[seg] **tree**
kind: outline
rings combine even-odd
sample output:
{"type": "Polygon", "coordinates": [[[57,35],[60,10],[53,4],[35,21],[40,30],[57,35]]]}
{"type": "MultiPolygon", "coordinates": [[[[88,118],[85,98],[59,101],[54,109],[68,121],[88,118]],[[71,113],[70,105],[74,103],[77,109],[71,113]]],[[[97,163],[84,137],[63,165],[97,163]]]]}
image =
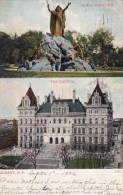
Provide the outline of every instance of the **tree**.
{"type": "Polygon", "coordinates": [[[110,31],[103,28],[102,28],[98,30],[97,30],[92,37],[91,42],[91,46],[92,44],[93,52],[97,55],[92,56],[97,60],[99,60],[99,65],[105,66],[106,64],[107,66],[111,53],[111,49],[113,49],[113,45],[112,42],[114,38],[113,37],[110,31]]]}
{"type": "Polygon", "coordinates": [[[60,155],[59,153],[61,160],[62,158],[62,163],[65,167],[67,165],[70,155],[69,146],[67,144],[63,144],[62,146],[61,144],[60,155]]]}

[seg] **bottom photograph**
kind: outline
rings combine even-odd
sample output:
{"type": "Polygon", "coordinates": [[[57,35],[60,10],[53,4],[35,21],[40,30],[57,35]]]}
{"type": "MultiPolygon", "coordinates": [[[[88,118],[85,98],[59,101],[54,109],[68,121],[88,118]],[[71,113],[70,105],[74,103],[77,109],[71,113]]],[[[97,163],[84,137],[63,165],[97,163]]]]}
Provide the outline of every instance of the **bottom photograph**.
{"type": "Polygon", "coordinates": [[[100,78],[50,78],[0,79],[0,162],[0,169],[117,169],[123,167],[122,157],[123,149],[123,78],[100,78]]]}

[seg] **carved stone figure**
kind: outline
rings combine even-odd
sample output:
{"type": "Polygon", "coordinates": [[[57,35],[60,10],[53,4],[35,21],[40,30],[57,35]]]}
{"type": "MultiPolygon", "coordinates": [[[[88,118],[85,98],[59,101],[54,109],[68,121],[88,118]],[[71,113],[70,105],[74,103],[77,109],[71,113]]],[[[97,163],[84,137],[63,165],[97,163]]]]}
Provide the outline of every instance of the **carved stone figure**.
{"type": "Polygon", "coordinates": [[[65,12],[71,3],[67,3],[69,4],[63,9],[58,5],[55,10],[56,11],[51,11],[48,3],[47,7],[48,5],[48,9],[51,15],[50,22],[50,30],[52,34],[52,35],[57,36],[64,36],[65,22],[66,21],[65,12]]]}

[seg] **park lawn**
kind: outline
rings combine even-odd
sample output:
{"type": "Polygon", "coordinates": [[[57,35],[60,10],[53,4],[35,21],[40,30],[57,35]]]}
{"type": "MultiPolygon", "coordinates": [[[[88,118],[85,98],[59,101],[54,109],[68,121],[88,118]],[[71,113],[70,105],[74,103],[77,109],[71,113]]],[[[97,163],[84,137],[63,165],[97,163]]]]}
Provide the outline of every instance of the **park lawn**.
{"type": "Polygon", "coordinates": [[[73,159],[75,160],[70,160],[66,166],[65,168],[70,169],[93,169],[97,168],[96,169],[100,168],[104,168],[104,167],[109,165],[111,162],[110,160],[100,159],[96,160],[98,159],[73,159]]]}
{"type": "Polygon", "coordinates": [[[21,156],[3,156],[1,157],[0,158],[0,163],[11,167],[15,167],[15,165],[16,165],[24,158],[21,156]]]}
{"type": "Polygon", "coordinates": [[[88,72],[71,72],[73,71],[67,72],[68,71],[60,72],[51,72],[43,71],[45,72],[41,71],[19,71],[12,69],[11,70],[7,69],[0,69],[0,78],[23,78],[28,77],[35,78],[52,77],[123,77],[123,72],[117,71],[118,72],[108,71],[88,72]]]}

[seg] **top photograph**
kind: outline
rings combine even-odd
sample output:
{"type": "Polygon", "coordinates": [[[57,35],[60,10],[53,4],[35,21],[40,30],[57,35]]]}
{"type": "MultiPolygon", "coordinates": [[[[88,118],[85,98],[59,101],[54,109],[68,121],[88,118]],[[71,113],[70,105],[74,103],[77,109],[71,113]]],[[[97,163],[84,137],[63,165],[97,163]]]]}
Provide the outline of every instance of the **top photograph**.
{"type": "Polygon", "coordinates": [[[123,77],[123,0],[10,0],[0,0],[0,78],[37,77],[90,77],[98,76],[99,77],[123,77]]]}

